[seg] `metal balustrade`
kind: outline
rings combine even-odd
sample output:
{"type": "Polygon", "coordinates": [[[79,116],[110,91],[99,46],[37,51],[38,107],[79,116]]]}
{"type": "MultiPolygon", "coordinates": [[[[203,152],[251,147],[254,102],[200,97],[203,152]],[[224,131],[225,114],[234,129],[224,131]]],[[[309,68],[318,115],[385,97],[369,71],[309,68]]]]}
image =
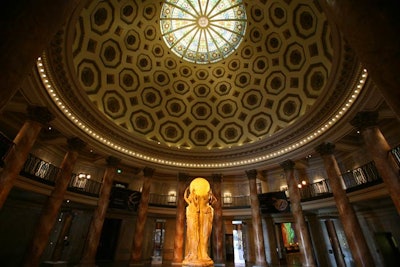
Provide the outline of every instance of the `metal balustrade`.
{"type": "MultiPolygon", "coordinates": [[[[41,159],[32,154],[29,154],[20,174],[25,177],[47,184],[54,186],[61,169],[52,164],[41,159]]],[[[383,182],[377,170],[373,161],[372,161],[353,170],[350,170],[341,174],[346,191],[349,192],[383,182]]],[[[299,189],[302,201],[306,201],[332,196],[332,192],[328,178],[311,184],[304,185],[299,189]]],[[[77,174],[73,174],[68,186],[68,190],[74,192],[92,196],[98,196],[100,192],[102,183],[92,179],[86,179],[82,180],[77,174]]],[[[222,198],[222,208],[233,208],[250,207],[250,200],[249,196],[226,196],[222,198]]],[[[150,194],[149,204],[155,206],[176,207],[177,196],[171,195],[150,194]]],[[[390,150],[400,167],[400,145],[390,150]]],[[[6,143],[11,146],[14,144],[7,139],[0,139],[0,143],[6,143]]]]}
{"type": "Polygon", "coordinates": [[[20,174],[25,177],[51,185],[54,185],[57,177],[61,169],[57,167],[52,164],[41,159],[32,154],[28,154],[27,160],[25,162],[20,174]]]}
{"type": "Polygon", "coordinates": [[[363,187],[378,183],[382,181],[373,161],[370,162],[355,169],[342,173],[342,178],[345,185],[347,191],[354,191],[355,188],[363,187]]]}
{"type": "MultiPolygon", "coordinates": [[[[151,193],[149,199],[149,205],[155,206],[166,207],[176,207],[176,205],[177,197],[173,195],[169,195],[157,194],[151,193]]],[[[227,197],[222,197],[222,207],[225,208],[233,208],[250,207],[250,201],[249,196],[231,196],[227,197]]]]}
{"type": "Polygon", "coordinates": [[[326,197],[329,197],[332,193],[329,183],[329,180],[325,179],[327,180],[322,180],[317,182],[305,185],[302,185],[302,188],[300,188],[300,193],[302,201],[326,197]]]}
{"type": "Polygon", "coordinates": [[[176,207],[176,202],[177,200],[175,195],[171,195],[157,194],[151,193],[149,199],[149,204],[153,206],[161,206],[172,207],[176,207]]]}
{"type": "MultiPolygon", "coordinates": [[[[48,162],[41,159],[30,153],[28,156],[20,173],[23,176],[39,182],[54,186],[61,169],[48,162]]],[[[77,174],[72,174],[68,187],[69,191],[80,193],[91,196],[98,196],[99,194],[102,183],[91,179],[86,179],[82,181],[77,174]]]]}
{"type": "Polygon", "coordinates": [[[396,146],[395,148],[391,149],[391,152],[393,156],[395,159],[395,160],[399,167],[400,167],[400,145],[396,146]]]}
{"type": "Polygon", "coordinates": [[[248,196],[243,195],[241,196],[236,196],[222,197],[222,207],[225,208],[233,208],[250,207],[250,197],[248,196]]]}
{"type": "Polygon", "coordinates": [[[84,178],[80,178],[78,174],[72,174],[72,176],[68,186],[68,190],[74,192],[81,193],[92,196],[97,196],[99,195],[102,183],[95,180],[84,178]]]}
{"type": "MultiPolygon", "coordinates": [[[[347,192],[351,192],[359,189],[377,184],[383,182],[377,170],[373,161],[370,162],[355,169],[346,172],[341,174],[346,191],[347,192]]],[[[328,197],[332,195],[332,191],[328,179],[326,179],[321,181],[303,186],[300,188],[300,192],[302,201],[307,201],[317,199],[317,198],[328,197]]]]}

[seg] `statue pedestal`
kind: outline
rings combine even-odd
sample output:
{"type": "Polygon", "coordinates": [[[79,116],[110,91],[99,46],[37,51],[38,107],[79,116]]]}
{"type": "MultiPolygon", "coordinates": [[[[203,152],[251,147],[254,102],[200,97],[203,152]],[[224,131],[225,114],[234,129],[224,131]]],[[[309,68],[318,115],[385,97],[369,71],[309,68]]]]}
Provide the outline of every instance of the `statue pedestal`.
{"type": "Polygon", "coordinates": [[[214,266],[214,264],[213,260],[209,259],[211,260],[197,260],[189,261],[185,260],[182,262],[182,266],[185,267],[207,267],[214,266]]]}

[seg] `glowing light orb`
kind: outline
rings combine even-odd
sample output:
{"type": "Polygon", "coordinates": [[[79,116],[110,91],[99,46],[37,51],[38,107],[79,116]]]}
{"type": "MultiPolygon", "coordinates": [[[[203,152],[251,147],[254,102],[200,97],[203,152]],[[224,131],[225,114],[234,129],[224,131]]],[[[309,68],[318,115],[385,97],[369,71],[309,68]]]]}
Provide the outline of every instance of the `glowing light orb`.
{"type": "Polygon", "coordinates": [[[208,195],[208,194],[210,190],[210,185],[208,181],[206,179],[198,177],[199,178],[195,178],[190,184],[190,191],[192,192],[193,188],[194,189],[196,194],[200,196],[203,196],[208,195]]]}

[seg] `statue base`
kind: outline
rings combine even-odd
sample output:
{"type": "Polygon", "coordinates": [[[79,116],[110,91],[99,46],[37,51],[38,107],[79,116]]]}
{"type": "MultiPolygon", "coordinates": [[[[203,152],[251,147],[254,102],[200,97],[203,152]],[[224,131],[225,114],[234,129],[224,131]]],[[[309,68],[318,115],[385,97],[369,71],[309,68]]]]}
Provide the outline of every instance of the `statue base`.
{"type": "Polygon", "coordinates": [[[210,260],[185,260],[182,262],[182,266],[185,267],[205,267],[214,266],[214,264],[213,260],[209,259],[210,260]]]}

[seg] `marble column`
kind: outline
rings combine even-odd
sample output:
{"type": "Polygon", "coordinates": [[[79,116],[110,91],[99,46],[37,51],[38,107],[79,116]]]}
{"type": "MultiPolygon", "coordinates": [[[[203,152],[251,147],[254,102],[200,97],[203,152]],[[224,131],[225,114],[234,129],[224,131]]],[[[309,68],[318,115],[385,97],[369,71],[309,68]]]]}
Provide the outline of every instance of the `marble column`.
{"type": "Polygon", "coordinates": [[[337,267],[346,267],[346,263],[345,263],[340,244],[336,231],[334,224],[330,219],[325,220],[325,224],[328,234],[332,247],[337,267]]]}
{"type": "Polygon", "coordinates": [[[310,237],[303,213],[301,205],[301,200],[300,193],[298,189],[298,184],[295,178],[294,173],[294,168],[295,164],[292,160],[288,160],[280,164],[283,169],[284,169],[289,192],[290,196],[290,201],[291,211],[293,215],[295,222],[295,228],[298,239],[301,256],[302,266],[312,267],[316,267],[315,261],[313,257],[313,250],[311,242],[310,237]]]}
{"type": "Polygon", "coordinates": [[[20,1],[8,1],[2,5],[2,26],[0,29],[0,34],[4,41],[0,45],[1,50],[0,59],[1,64],[0,79],[0,112],[19,89],[24,79],[32,69],[36,60],[49,44],[51,39],[62,26],[77,5],[81,1],[77,0],[64,1],[60,0],[26,0],[22,5],[20,1]]]}
{"type": "Polygon", "coordinates": [[[106,215],[108,207],[113,182],[120,159],[111,156],[107,158],[107,167],[104,174],[101,189],[97,207],[94,212],[94,213],[89,229],[88,235],[86,239],[86,243],[82,259],[80,265],[85,267],[96,266],[95,262],[96,258],[96,254],[100,239],[103,225],[106,215]]]}
{"type": "Polygon", "coordinates": [[[222,205],[222,197],[221,190],[222,174],[212,174],[213,186],[213,193],[217,201],[213,204],[214,211],[214,215],[213,238],[213,258],[215,266],[225,266],[225,263],[223,249],[224,248],[223,243],[224,234],[223,233],[223,228],[222,205]]]}
{"type": "Polygon", "coordinates": [[[262,219],[262,224],[264,231],[264,240],[265,246],[266,260],[268,264],[273,265],[278,265],[279,263],[278,255],[276,250],[278,246],[276,240],[275,235],[274,222],[273,218],[270,213],[269,215],[265,216],[263,220],[262,219]]]}
{"type": "Polygon", "coordinates": [[[68,150],[61,164],[60,169],[61,169],[55,183],[55,186],[44,206],[42,210],[34,236],[30,245],[28,248],[28,252],[25,259],[24,266],[39,266],[41,257],[44,250],[46,248],[51,231],[55,223],[61,207],[64,200],[64,196],[71,178],[73,169],[78,157],[79,151],[87,145],[83,141],[77,138],[68,139],[68,150]]]}
{"type": "Polygon", "coordinates": [[[307,220],[310,232],[312,243],[317,245],[314,246],[314,254],[317,266],[330,266],[330,258],[329,260],[330,255],[326,252],[328,252],[328,247],[325,241],[325,239],[322,222],[318,216],[314,213],[308,213],[307,216],[307,220]]]}
{"type": "Polygon", "coordinates": [[[67,241],[68,243],[68,236],[72,223],[73,219],[73,215],[71,211],[67,212],[63,212],[62,218],[63,222],[62,227],[55,246],[54,251],[53,249],[52,259],[53,263],[61,260],[63,251],[67,241]]]}
{"type": "Polygon", "coordinates": [[[255,262],[255,266],[267,266],[266,258],[265,253],[265,248],[263,235],[259,201],[258,196],[256,180],[257,176],[257,170],[253,169],[251,170],[245,171],[249,181],[250,196],[250,200],[252,219],[252,223],[254,235],[255,255],[256,260],[255,262]]]}
{"type": "Polygon", "coordinates": [[[184,194],[186,187],[186,183],[189,178],[188,174],[180,173],[178,175],[178,181],[177,204],[176,217],[175,232],[174,245],[173,258],[172,265],[181,265],[183,260],[184,250],[183,251],[184,240],[185,218],[185,207],[184,194]]]}
{"type": "Polygon", "coordinates": [[[397,72],[400,68],[400,40],[399,36],[400,28],[400,22],[397,11],[400,10],[400,2],[397,0],[378,1],[374,0],[326,0],[321,3],[327,14],[337,25],[350,45],[355,51],[360,61],[367,69],[370,76],[384,97],[386,102],[400,119],[400,106],[398,102],[400,98],[400,77],[397,72]]]}
{"type": "Polygon", "coordinates": [[[150,190],[151,182],[150,178],[153,176],[154,170],[153,168],[145,167],[143,170],[144,175],[144,179],[142,188],[141,197],[139,205],[137,218],[135,230],[133,239],[133,243],[131,255],[130,264],[134,265],[137,264],[142,264],[142,249],[144,233],[144,230],[147,218],[148,205],[150,194],[150,190]]]}
{"type": "Polygon", "coordinates": [[[355,262],[357,266],[375,266],[359,223],[353,208],[342,186],[341,179],[341,174],[336,160],[333,154],[334,150],[334,144],[328,143],[321,143],[315,150],[321,154],[328,177],[330,186],[332,191],[336,206],[338,210],[340,220],[343,225],[344,232],[355,262]]]}
{"type": "Polygon", "coordinates": [[[4,161],[4,167],[0,174],[0,210],[5,202],[9,193],[13,186],[15,180],[18,176],[26,160],[28,155],[34,144],[42,128],[50,122],[53,118],[47,108],[36,106],[29,106],[27,110],[28,118],[20,130],[13,141],[15,145],[10,150],[4,161]]]}
{"type": "Polygon", "coordinates": [[[360,131],[366,147],[371,156],[380,175],[387,188],[390,196],[397,210],[398,214],[400,214],[400,169],[390,151],[391,148],[377,125],[378,117],[378,112],[360,112],[349,122],[360,131]]]}

